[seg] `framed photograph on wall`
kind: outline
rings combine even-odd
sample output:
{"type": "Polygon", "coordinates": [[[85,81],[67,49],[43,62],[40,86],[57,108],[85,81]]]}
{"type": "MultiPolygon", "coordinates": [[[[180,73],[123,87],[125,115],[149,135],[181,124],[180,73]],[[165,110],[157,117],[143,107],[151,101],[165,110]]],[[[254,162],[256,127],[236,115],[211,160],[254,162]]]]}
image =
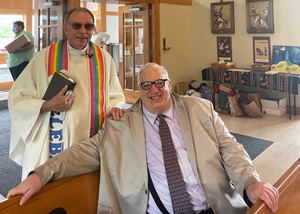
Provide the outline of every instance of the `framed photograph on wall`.
{"type": "Polygon", "coordinates": [[[234,2],[232,1],[230,2],[225,2],[211,3],[211,32],[214,34],[234,34],[235,32],[234,12],[234,2]]]}
{"type": "Polygon", "coordinates": [[[247,33],[251,34],[264,33],[274,33],[274,27],[273,6],[273,0],[246,0],[246,11],[247,29],[247,33]]]}
{"type": "Polygon", "coordinates": [[[217,45],[218,61],[223,60],[227,62],[232,62],[232,50],[231,37],[217,37],[217,45]]]}
{"type": "Polygon", "coordinates": [[[271,64],[271,60],[270,41],[270,37],[253,37],[253,59],[254,63],[267,64],[271,64]]]}

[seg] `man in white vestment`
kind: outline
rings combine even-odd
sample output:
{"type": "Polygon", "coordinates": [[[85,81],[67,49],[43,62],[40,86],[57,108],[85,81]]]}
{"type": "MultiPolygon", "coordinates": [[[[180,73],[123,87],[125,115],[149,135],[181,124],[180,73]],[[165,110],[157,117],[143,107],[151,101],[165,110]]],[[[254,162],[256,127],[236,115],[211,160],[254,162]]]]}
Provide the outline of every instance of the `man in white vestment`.
{"type": "Polygon", "coordinates": [[[101,127],[105,117],[112,115],[117,121],[123,114],[124,110],[119,108],[124,104],[125,99],[117,76],[114,62],[110,55],[90,41],[94,30],[94,18],[91,12],[85,8],[75,8],[66,15],[65,19],[64,30],[66,38],[42,50],[36,54],[13,85],[9,93],[9,109],[11,117],[11,131],[10,158],[23,167],[23,173],[22,178],[25,179],[29,172],[60,152],[71,146],[72,144],[93,136],[101,127]],[[54,73],[62,71],[77,83],[72,93],[64,95],[67,90],[67,86],[60,91],[56,96],[49,100],[43,100],[44,94],[54,73]]]}

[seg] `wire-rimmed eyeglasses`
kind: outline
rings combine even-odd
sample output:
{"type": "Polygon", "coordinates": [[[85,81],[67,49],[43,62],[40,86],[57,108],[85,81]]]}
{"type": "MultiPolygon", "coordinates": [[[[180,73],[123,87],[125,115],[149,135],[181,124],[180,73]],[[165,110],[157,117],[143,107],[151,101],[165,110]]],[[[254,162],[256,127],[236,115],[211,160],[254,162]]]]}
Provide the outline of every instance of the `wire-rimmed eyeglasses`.
{"type": "Polygon", "coordinates": [[[74,30],[78,30],[82,28],[83,25],[86,30],[91,30],[93,29],[95,25],[91,23],[84,24],[84,25],[81,23],[73,22],[75,23],[68,23],[68,25],[71,25],[74,30]]]}
{"type": "Polygon", "coordinates": [[[141,82],[139,85],[141,85],[141,87],[145,90],[149,90],[151,89],[153,84],[158,88],[161,88],[165,86],[165,82],[169,79],[159,79],[152,82],[150,81],[141,82]]]}

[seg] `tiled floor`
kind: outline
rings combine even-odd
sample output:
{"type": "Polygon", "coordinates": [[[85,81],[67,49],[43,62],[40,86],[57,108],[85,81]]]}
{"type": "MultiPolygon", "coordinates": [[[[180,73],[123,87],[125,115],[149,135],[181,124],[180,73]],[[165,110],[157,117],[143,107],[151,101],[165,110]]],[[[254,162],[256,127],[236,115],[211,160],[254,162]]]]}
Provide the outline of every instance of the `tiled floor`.
{"type": "Polygon", "coordinates": [[[7,100],[8,98],[8,96],[9,90],[3,90],[5,91],[0,91],[0,100],[7,100]]]}
{"type": "Polygon", "coordinates": [[[257,157],[253,162],[255,167],[263,181],[274,184],[283,174],[300,156],[300,115],[295,116],[293,115],[291,120],[288,119],[288,115],[279,118],[271,116],[264,115],[263,118],[235,117],[225,114],[220,114],[220,115],[228,129],[232,132],[268,140],[275,142],[272,145],[257,157]]]}
{"type": "Polygon", "coordinates": [[[0,64],[0,82],[4,82],[13,81],[13,79],[10,73],[9,69],[8,69],[6,64],[0,64]]]}

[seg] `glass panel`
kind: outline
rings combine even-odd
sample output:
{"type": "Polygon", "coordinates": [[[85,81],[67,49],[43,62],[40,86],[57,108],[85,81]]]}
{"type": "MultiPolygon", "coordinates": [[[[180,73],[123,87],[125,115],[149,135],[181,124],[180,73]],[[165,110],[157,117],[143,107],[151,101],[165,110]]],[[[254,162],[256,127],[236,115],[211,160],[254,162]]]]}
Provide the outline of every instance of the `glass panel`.
{"type": "Polygon", "coordinates": [[[106,4],[106,12],[119,12],[119,7],[122,6],[126,6],[123,4],[106,4]]]}
{"type": "Polygon", "coordinates": [[[40,42],[40,50],[48,46],[48,32],[47,28],[40,28],[39,40],[40,42]]]}
{"type": "Polygon", "coordinates": [[[135,90],[137,89],[136,87],[137,81],[137,77],[139,72],[141,68],[144,64],[144,58],[143,41],[143,28],[134,28],[134,30],[135,36],[134,34],[135,42],[135,86],[135,90]]]}
{"type": "Polygon", "coordinates": [[[134,28],[134,30],[135,36],[134,34],[135,42],[135,53],[138,54],[143,54],[143,28],[141,27],[139,28],[134,28]]]}
{"type": "Polygon", "coordinates": [[[2,57],[1,58],[2,61],[0,67],[0,84],[6,82],[13,81],[10,71],[7,66],[6,63],[5,58],[6,60],[5,53],[6,55],[7,51],[5,48],[5,46],[12,42],[14,39],[15,35],[12,30],[13,26],[13,22],[17,20],[23,20],[23,15],[11,14],[13,15],[7,15],[1,14],[0,17],[0,30],[1,28],[0,35],[0,53],[2,57]]]}
{"type": "Polygon", "coordinates": [[[133,17],[132,13],[124,13],[124,26],[128,26],[128,25],[132,26],[133,22],[133,18],[132,15],[133,17]]]}
{"type": "Polygon", "coordinates": [[[57,19],[58,21],[58,8],[50,8],[50,25],[56,25],[58,24],[57,19]]]}
{"type": "Polygon", "coordinates": [[[5,15],[1,14],[0,17],[0,30],[1,28],[0,35],[0,52],[1,54],[4,53],[6,54],[7,52],[5,48],[5,46],[12,42],[14,39],[15,35],[12,30],[13,26],[13,23],[17,20],[23,20],[23,15],[5,15]]]}
{"type": "Polygon", "coordinates": [[[47,14],[47,9],[41,9],[40,12],[40,23],[38,24],[43,25],[47,25],[48,23],[47,22],[47,18],[48,12],[47,14]]]}
{"type": "Polygon", "coordinates": [[[106,32],[110,35],[109,42],[110,43],[119,43],[119,17],[114,15],[107,15],[106,18],[106,32]]]}
{"type": "Polygon", "coordinates": [[[50,44],[49,45],[53,44],[58,41],[57,32],[57,27],[53,27],[49,28],[50,30],[50,42],[49,40],[50,44]]]}
{"type": "Polygon", "coordinates": [[[124,59],[125,65],[125,88],[128,89],[133,89],[132,86],[132,78],[134,70],[133,63],[133,55],[132,36],[132,28],[123,28],[124,30],[124,39],[125,57],[125,61],[124,59]]]}
{"type": "Polygon", "coordinates": [[[93,12],[97,12],[98,11],[100,6],[99,7],[98,2],[96,2],[93,0],[93,2],[86,2],[86,8],[91,11],[93,12]]]}
{"type": "Polygon", "coordinates": [[[133,14],[134,18],[134,25],[143,25],[143,12],[141,11],[137,12],[134,12],[134,16],[133,14]]]}

